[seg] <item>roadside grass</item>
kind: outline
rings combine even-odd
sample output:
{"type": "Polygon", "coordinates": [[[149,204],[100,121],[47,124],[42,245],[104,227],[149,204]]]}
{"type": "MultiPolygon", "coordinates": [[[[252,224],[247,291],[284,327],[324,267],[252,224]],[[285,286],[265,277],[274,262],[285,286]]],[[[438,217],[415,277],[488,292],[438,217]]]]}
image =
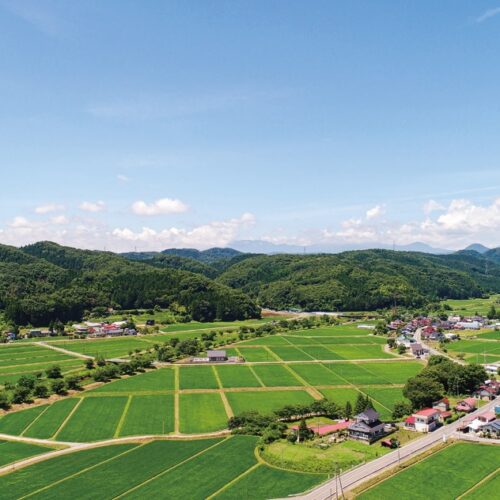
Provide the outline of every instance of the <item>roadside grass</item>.
{"type": "Polygon", "coordinates": [[[456,498],[467,491],[489,474],[497,469],[500,461],[500,448],[496,446],[466,443],[457,443],[442,450],[392,476],[388,479],[361,494],[358,498],[365,500],[373,499],[402,498],[410,500],[415,499],[427,499],[435,496],[437,492],[442,492],[441,498],[456,498]],[[419,485],[410,489],[408,485],[419,485]],[[443,484],[445,470],[445,477],[446,485],[443,484]]]}
{"type": "Polygon", "coordinates": [[[215,368],[220,378],[223,388],[230,388],[253,387],[260,387],[261,385],[248,366],[240,365],[230,365],[222,366],[222,365],[215,368]]]}
{"type": "Polygon", "coordinates": [[[228,417],[226,413],[222,399],[219,393],[194,393],[192,394],[180,394],[180,431],[187,434],[208,433],[222,430],[227,428],[228,417]]]}
{"type": "Polygon", "coordinates": [[[76,398],[69,398],[60,400],[48,406],[46,410],[32,423],[23,434],[24,436],[42,439],[49,439],[54,435],[63,423],[64,421],[80,400],[76,398]]]}
{"type": "Polygon", "coordinates": [[[248,411],[255,410],[263,414],[268,414],[287,405],[304,404],[310,404],[314,399],[305,391],[291,391],[281,390],[283,391],[247,392],[228,392],[226,395],[235,415],[248,411]]]}
{"type": "Polygon", "coordinates": [[[113,438],[114,434],[125,408],[128,398],[119,396],[110,396],[108,397],[86,397],[71,416],[64,426],[58,433],[56,437],[58,441],[81,442],[88,442],[106,439],[113,438]]]}
{"type": "Polygon", "coordinates": [[[64,455],[29,466],[5,475],[0,476],[0,499],[5,500],[9,499],[20,498],[38,491],[42,488],[56,483],[99,463],[133,448],[137,446],[136,444],[121,444],[117,445],[96,448],[64,455]]]}
{"type": "Polygon", "coordinates": [[[290,495],[301,493],[326,480],[327,474],[311,474],[288,471],[277,469],[265,465],[261,465],[245,475],[219,494],[214,497],[219,500],[229,500],[239,498],[257,500],[265,500],[271,498],[284,498],[290,495]]]}
{"type": "Polygon", "coordinates": [[[182,367],[179,369],[180,375],[180,390],[189,389],[218,389],[218,384],[216,378],[211,366],[191,366],[189,367],[182,367]]]}
{"type": "Polygon", "coordinates": [[[254,453],[257,438],[250,436],[238,436],[227,439],[199,455],[184,463],[125,495],[124,498],[135,498],[139,499],[150,498],[180,498],[201,499],[206,498],[219,490],[226,484],[240,475],[254,465],[256,461],[254,453]]]}
{"type": "Polygon", "coordinates": [[[170,391],[174,390],[174,370],[170,368],[159,369],[117,380],[87,392],[90,393],[120,392],[129,393],[135,393],[157,391],[170,391]]]}
{"type": "Polygon", "coordinates": [[[0,466],[4,466],[18,461],[27,458],[37,455],[49,452],[52,448],[44,446],[34,445],[34,444],[18,442],[0,441],[0,466]]]}
{"type": "Polygon", "coordinates": [[[119,433],[119,437],[128,436],[153,435],[167,434],[174,431],[174,395],[134,395],[132,398],[122,426],[119,433]]]}
{"type": "Polygon", "coordinates": [[[273,364],[271,365],[255,365],[253,368],[257,375],[267,387],[285,387],[290,386],[292,387],[304,385],[283,366],[278,364],[273,364]]]}

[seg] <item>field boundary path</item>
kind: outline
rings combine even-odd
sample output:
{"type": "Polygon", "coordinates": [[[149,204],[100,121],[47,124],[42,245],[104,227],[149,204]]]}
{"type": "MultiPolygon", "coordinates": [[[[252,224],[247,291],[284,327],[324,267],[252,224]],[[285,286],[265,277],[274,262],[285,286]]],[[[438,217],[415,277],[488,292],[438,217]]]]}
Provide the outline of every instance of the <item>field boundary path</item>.
{"type": "Polygon", "coordinates": [[[87,355],[73,351],[71,351],[42,341],[36,343],[39,345],[58,352],[63,353],[70,356],[82,359],[94,359],[94,357],[89,355],[87,355]]]}
{"type": "MultiPolygon", "coordinates": [[[[462,424],[464,420],[491,410],[500,403],[500,397],[498,397],[486,405],[449,425],[446,425],[431,433],[427,434],[423,437],[410,442],[402,447],[379,458],[354,468],[340,475],[343,491],[346,492],[358,486],[362,483],[376,476],[381,472],[406,461],[426,450],[441,442],[445,442],[450,437],[455,437],[458,427],[462,424]]],[[[313,500],[325,500],[339,497],[336,496],[342,492],[337,492],[337,478],[333,478],[307,493],[293,496],[294,499],[313,500]]]]}

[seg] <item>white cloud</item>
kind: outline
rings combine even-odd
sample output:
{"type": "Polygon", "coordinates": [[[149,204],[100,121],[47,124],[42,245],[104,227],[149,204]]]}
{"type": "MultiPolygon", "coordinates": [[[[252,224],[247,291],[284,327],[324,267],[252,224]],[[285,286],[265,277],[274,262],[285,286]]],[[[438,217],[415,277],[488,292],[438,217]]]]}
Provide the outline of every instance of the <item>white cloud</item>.
{"type": "Polygon", "coordinates": [[[64,215],[59,215],[51,218],[50,221],[52,224],[59,225],[64,225],[69,223],[69,219],[64,215]]]}
{"type": "Polygon", "coordinates": [[[43,6],[38,2],[27,0],[13,0],[2,3],[3,8],[4,7],[14,15],[27,22],[46,35],[51,37],[55,37],[61,34],[61,22],[44,6],[43,6]]]}
{"type": "Polygon", "coordinates": [[[117,176],[117,180],[125,183],[130,181],[130,178],[122,174],[118,174],[117,176]]]}
{"type": "Polygon", "coordinates": [[[156,230],[148,227],[144,227],[139,231],[134,231],[128,228],[117,228],[112,231],[112,235],[122,247],[124,243],[130,248],[130,243],[139,244],[141,249],[159,249],[169,247],[179,247],[186,246],[198,248],[207,248],[215,246],[225,246],[235,239],[241,229],[255,224],[255,215],[248,213],[244,213],[241,217],[231,219],[224,221],[216,221],[205,224],[189,229],[173,227],[160,230],[156,230]]]}
{"type": "Polygon", "coordinates": [[[101,201],[93,202],[89,202],[85,201],[80,204],[80,209],[84,211],[95,213],[105,210],[106,206],[105,202],[101,201]]]}
{"type": "Polygon", "coordinates": [[[478,17],[476,19],[476,23],[482,23],[493,17],[494,17],[500,14],[500,7],[496,7],[498,8],[494,8],[487,10],[482,14],[478,17]]]}
{"type": "Polygon", "coordinates": [[[53,203],[48,203],[43,205],[42,205],[35,208],[35,213],[40,214],[45,214],[57,211],[61,211],[65,209],[64,205],[53,203]]]}
{"type": "Polygon", "coordinates": [[[385,213],[385,209],[384,207],[380,205],[376,205],[376,206],[366,211],[366,218],[369,220],[374,219],[379,217],[385,213]]]}
{"type": "Polygon", "coordinates": [[[188,205],[177,199],[163,198],[151,203],[147,203],[143,201],[137,201],[132,204],[132,210],[135,214],[142,215],[155,215],[166,214],[181,213],[185,212],[189,209],[188,205]]]}
{"type": "Polygon", "coordinates": [[[426,202],[423,207],[424,213],[428,215],[432,213],[432,212],[445,210],[445,206],[436,201],[431,199],[426,202]]]}

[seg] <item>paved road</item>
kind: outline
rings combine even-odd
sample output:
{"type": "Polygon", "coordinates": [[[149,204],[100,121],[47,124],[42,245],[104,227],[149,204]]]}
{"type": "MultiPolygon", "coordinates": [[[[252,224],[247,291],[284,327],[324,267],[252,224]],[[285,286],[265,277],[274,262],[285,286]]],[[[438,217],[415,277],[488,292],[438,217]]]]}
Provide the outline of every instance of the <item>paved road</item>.
{"type": "Polygon", "coordinates": [[[465,365],[468,363],[464,361],[454,358],[443,352],[432,347],[424,342],[423,341],[421,335],[422,331],[421,327],[415,331],[415,338],[417,342],[421,344],[423,348],[428,349],[430,355],[434,355],[443,356],[458,364],[465,365]]]}
{"type": "MultiPolygon", "coordinates": [[[[363,482],[375,476],[386,469],[396,465],[413,457],[453,435],[464,419],[491,410],[500,403],[500,397],[498,397],[478,410],[449,425],[444,426],[437,430],[409,443],[401,448],[349,471],[341,475],[342,486],[344,491],[354,488],[363,482]]],[[[333,498],[336,494],[336,480],[332,479],[306,494],[293,497],[307,500],[324,500],[333,498]]]]}

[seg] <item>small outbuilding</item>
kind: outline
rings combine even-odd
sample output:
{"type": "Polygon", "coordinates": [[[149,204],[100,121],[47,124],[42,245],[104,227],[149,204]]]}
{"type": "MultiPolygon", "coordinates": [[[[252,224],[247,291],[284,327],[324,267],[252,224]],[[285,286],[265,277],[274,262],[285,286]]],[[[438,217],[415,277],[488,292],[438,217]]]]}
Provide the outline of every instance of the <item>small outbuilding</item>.
{"type": "Polygon", "coordinates": [[[228,358],[225,350],[209,350],[208,352],[207,350],[207,355],[209,362],[223,362],[228,360],[228,358]]]}

